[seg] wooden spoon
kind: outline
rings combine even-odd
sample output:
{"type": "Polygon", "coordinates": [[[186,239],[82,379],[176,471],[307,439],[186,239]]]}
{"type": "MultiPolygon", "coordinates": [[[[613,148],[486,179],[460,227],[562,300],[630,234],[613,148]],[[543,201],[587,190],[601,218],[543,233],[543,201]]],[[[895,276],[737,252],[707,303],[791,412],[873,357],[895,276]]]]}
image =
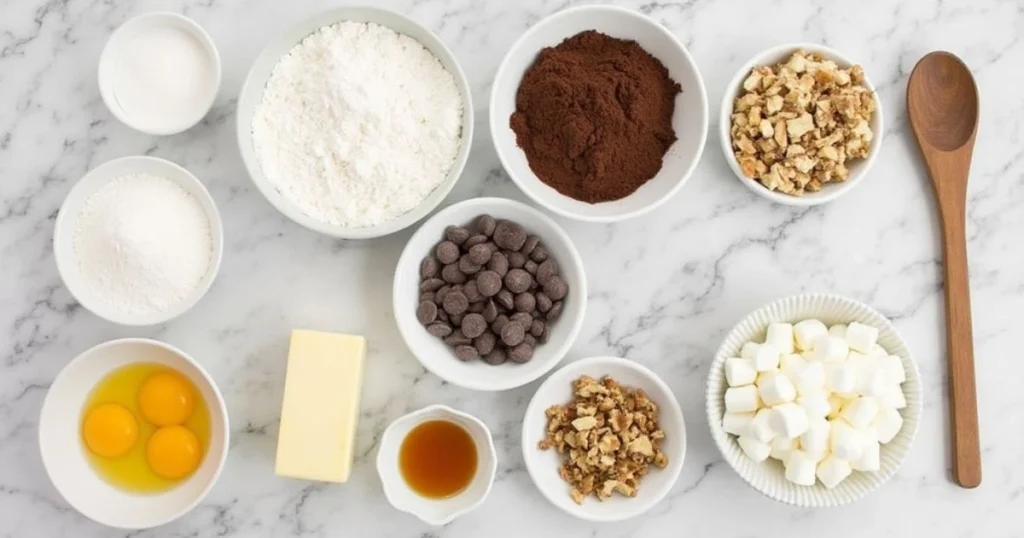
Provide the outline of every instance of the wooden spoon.
{"type": "Polygon", "coordinates": [[[943,236],[945,290],[949,369],[950,405],[953,439],[953,472],[955,481],[964,488],[975,488],[981,483],[981,462],[971,321],[965,230],[968,175],[978,123],[979,98],[974,80],[968,68],[959,58],[948,52],[932,52],[921,59],[910,75],[907,92],[907,107],[912,128],[928,168],[939,206],[943,236]]]}

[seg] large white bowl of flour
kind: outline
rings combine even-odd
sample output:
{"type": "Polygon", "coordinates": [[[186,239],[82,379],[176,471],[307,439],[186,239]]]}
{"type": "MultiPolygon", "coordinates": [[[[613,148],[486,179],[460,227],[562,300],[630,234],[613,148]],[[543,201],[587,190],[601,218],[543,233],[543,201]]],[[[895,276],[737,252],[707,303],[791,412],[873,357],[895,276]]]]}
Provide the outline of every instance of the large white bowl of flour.
{"type": "Polygon", "coordinates": [[[451,52],[434,34],[412,20],[391,11],[367,7],[344,7],[327,11],[297,23],[271,41],[255,61],[246,78],[237,106],[237,132],[242,158],[255,185],[276,209],[302,226],[327,235],[349,239],[364,239],[391,234],[418,221],[438,206],[457,181],[466,163],[473,135],[473,109],[467,80],[451,52]]]}

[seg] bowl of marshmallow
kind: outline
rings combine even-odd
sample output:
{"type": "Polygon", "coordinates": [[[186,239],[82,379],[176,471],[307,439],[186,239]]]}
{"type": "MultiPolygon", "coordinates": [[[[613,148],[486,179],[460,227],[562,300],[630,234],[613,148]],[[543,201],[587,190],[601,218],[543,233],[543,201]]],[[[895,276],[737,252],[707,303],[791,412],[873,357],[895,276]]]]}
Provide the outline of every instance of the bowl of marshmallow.
{"type": "Polygon", "coordinates": [[[803,507],[840,506],[860,499],[893,476],[908,451],[917,429],[922,407],[920,374],[905,343],[885,316],[859,301],[828,294],[808,294],[779,299],[752,312],[730,331],[713,359],[707,383],[706,404],[712,435],[725,460],[749,485],[774,500],[803,507]]]}

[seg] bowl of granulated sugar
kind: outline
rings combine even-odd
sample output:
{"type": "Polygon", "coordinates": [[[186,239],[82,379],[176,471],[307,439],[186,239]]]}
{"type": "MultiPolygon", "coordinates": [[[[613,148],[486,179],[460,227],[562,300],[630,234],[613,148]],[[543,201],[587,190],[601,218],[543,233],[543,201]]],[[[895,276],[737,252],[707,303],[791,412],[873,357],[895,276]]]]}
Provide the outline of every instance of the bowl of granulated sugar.
{"type": "Polygon", "coordinates": [[[90,171],[74,185],[63,203],[56,220],[53,247],[58,270],[66,287],[81,305],[98,316],[114,323],[132,326],[154,325],[171,320],[193,307],[209,289],[219,269],[223,244],[222,222],[213,200],[201,182],[184,168],[169,161],[149,156],[130,156],[109,161],[90,171]]]}
{"type": "Polygon", "coordinates": [[[466,163],[473,135],[473,110],[468,82],[453,55],[438,37],[412,20],[391,11],[368,7],[345,7],[326,11],[297,23],[269,42],[248,73],[237,106],[237,133],[242,158],[255,185],[276,209],[302,226],[327,235],[349,239],[364,239],[387,235],[414,224],[436,208],[456,183],[466,163]]]}

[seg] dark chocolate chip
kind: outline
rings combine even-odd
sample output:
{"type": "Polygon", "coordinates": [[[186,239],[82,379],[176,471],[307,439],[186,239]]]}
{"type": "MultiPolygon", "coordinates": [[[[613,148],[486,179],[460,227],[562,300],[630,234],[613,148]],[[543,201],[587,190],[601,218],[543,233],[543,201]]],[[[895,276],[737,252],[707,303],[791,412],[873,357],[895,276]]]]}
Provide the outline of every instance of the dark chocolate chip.
{"type": "Polygon", "coordinates": [[[502,287],[502,280],[498,273],[491,270],[486,270],[479,273],[476,278],[477,287],[480,294],[485,297],[491,297],[499,293],[502,287]]]}
{"type": "Polygon", "coordinates": [[[471,275],[476,273],[480,271],[483,266],[474,262],[470,259],[468,254],[464,254],[460,259],[458,265],[460,271],[466,275],[471,275]]]}
{"type": "Polygon", "coordinates": [[[509,266],[512,268],[522,268],[525,264],[526,260],[525,256],[518,252],[508,252],[506,255],[509,261],[509,266]]]}
{"type": "Polygon", "coordinates": [[[514,305],[516,311],[528,313],[534,311],[536,304],[536,299],[533,294],[524,292],[515,296],[514,305]]]}
{"type": "Polygon", "coordinates": [[[416,312],[417,317],[421,324],[428,325],[436,321],[438,312],[437,305],[429,301],[422,301],[419,305],[416,312]]]}
{"type": "Polygon", "coordinates": [[[460,253],[458,246],[454,243],[450,241],[443,241],[436,246],[435,254],[440,263],[447,265],[457,261],[460,253]]]}
{"type": "Polygon", "coordinates": [[[506,255],[501,252],[494,252],[487,265],[488,269],[496,273],[501,277],[504,277],[507,273],[509,269],[509,261],[506,255]]]}
{"type": "Polygon", "coordinates": [[[477,232],[486,236],[490,236],[494,233],[496,225],[495,219],[489,215],[485,214],[479,216],[475,219],[474,226],[477,232]]]}
{"type": "Polygon", "coordinates": [[[496,305],[493,300],[488,300],[481,313],[486,321],[490,323],[494,322],[498,315],[498,310],[496,305]]]}
{"type": "Polygon", "coordinates": [[[421,277],[426,278],[432,278],[436,277],[440,269],[441,263],[432,255],[431,255],[424,258],[421,263],[420,272],[421,277]]]}
{"type": "Polygon", "coordinates": [[[497,338],[493,332],[486,331],[474,339],[473,344],[481,356],[485,356],[491,352],[494,349],[497,342],[497,338]]]}
{"type": "Polygon", "coordinates": [[[443,338],[448,336],[453,333],[453,328],[448,323],[441,321],[430,324],[426,328],[428,333],[434,336],[443,338]]]}
{"type": "Polygon", "coordinates": [[[511,269],[504,278],[505,287],[511,292],[516,294],[524,292],[528,290],[533,279],[529,273],[522,269],[511,269]]]}
{"type": "Polygon", "coordinates": [[[435,291],[445,285],[444,280],[437,278],[431,278],[423,281],[420,285],[420,291],[424,292],[431,291],[435,291]]]}
{"type": "Polygon", "coordinates": [[[554,302],[550,310],[546,314],[546,320],[552,320],[557,319],[560,315],[562,311],[563,307],[563,301],[554,302]]]}
{"type": "Polygon", "coordinates": [[[510,321],[520,324],[523,327],[524,331],[528,331],[532,326],[533,319],[529,313],[521,312],[514,313],[510,317],[510,321]]]}
{"type": "Polygon", "coordinates": [[[538,338],[542,335],[545,330],[546,324],[538,319],[535,319],[532,323],[530,330],[530,334],[538,338]]]}
{"type": "Polygon", "coordinates": [[[537,337],[539,343],[545,343],[549,340],[550,332],[550,326],[545,324],[542,334],[537,337]]]}
{"type": "Polygon", "coordinates": [[[531,254],[530,258],[535,262],[540,263],[550,258],[546,249],[542,246],[537,246],[531,254]]]}
{"type": "Polygon", "coordinates": [[[559,269],[558,264],[552,259],[548,259],[538,265],[535,276],[536,280],[543,286],[550,278],[558,275],[559,269]]]}
{"type": "Polygon", "coordinates": [[[422,292],[419,297],[420,302],[426,301],[435,302],[436,293],[434,292],[422,292]]]}
{"type": "Polygon", "coordinates": [[[446,323],[450,323],[450,318],[448,314],[442,309],[438,309],[438,319],[446,323]]]}
{"type": "Polygon", "coordinates": [[[563,299],[566,295],[568,291],[568,285],[559,277],[555,276],[548,279],[548,280],[543,286],[543,292],[553,301],[557,301],[563,299]]]}
{"type": "Polygon", "coordinates": [[[525,335],[524,327],[519,323],[509,321],[511,322],[506,323],[502,329],[500,334],[502,342],[507,346],[515,346],[521,343],[525,335]]]}
{"type": "Polygon", "coordinates": [[[536,274],[538,268],[538,264],[537,264],[531,260],[527,260],[524,265],[523,269],[532,275],[536,274]]]}
{"type": "Polygon", "coordinates": [[[535,294],[537,306],[537,310],[541,312],[547,312],[552,307],[552,302],[550,298],[542,292],[540,292],[535,294]]]}
{"type": "Polygon", "coordinates": [[[495,295],[495,300],[498,305],[499,306],[503,307],[507,310],[513,310],[514,306],[514,296],[512,292],[508,289],[502,289],[495,295]]]}
{"type": "Polygon", "coordinates": [[[524,228],[519,224],[509,221],[502,220],[497,223],[493,234],[495,243],[501,248],[513,251],[517,251],[522,248],[527,238],[527,234],[524,228]]]}
{"type": "Polygon", "coordinates": [[[525,342],[523,342],[513,347],[507,352],[510,359],[517,363],[525,363],[530,361],[533,356],[533,348],[525,342]]]}
{"type": "Polygon", "coordinates": [[[462,319],[461,328],[462,332],[469,338],[475,338],[483,334],[487,327],[487,323],[481,314],[475,313],[469,313],[462,319]]]}
{"type": "Polygon", "coordinates": [[[507,361],[507,355],[504,349],[499,347],[495,347],[491,352],[485,355],[484,361],[491,365],[501,365],[507,361]]]}
{"type": "Polygon", "coordinates": [[[479,244],[471,247],[467,255],[472,262],[476,264],[481,265],[488,263],[491,258],[493,253],[490,247],[485,244],[479,244]]]}
{"type": "Polygon", "coordinates": [[[463,245],[463,248],[467,250],[467,251],[473,247],[478,245],[487,243],[488,241],[487,236],[480,234],[471,236],[463,245]]]}
{"type": "Polygon", "coordinates": [[[519,251],[526,256],[529,256],[538,245],[540,241],[539,237],[533,235],[529,235],[526,239],[523,245],[519,251]]]}
{"type": "Polygon", "coordinates": [[[450,314],[450,320],[453,325],[457,326],[461,326],[465,313],[461,313],[459,314],[450,314]]]}
{"type": "Polygon", "coordinates": [[[458,266],[458,263],[452,263],[444,266],[441,273],[444,280],[446,282],[454,284],[461,284],[467,282],[467,275],[461,271],[458,266]]]}
{"type": "Polygon", "coordinates": [[[455,354],[458,359],[464,361],[469,361],[478,357],[479,353],[475,347],[471,345],[459,345],[455,347],[455,354]]]}
{"type": "Polygon", "coordinates": [[[495,334],[500,335],[503,329],[509,322],[509,317],[503,314],[499,314],[491,324],[491,329],[495,334]]]}
{"type": "Polygon", "coordinates": [[[537,341],[535,337],[531,333],[526,333],[524,336],[523,344],[528,345],[531,349],[536,347],[537,341]]]}
{"type": "Polygon", "coordinates": [[[460,330],[453,330],[452,334],[444,339],[445,343],[451,346],[468,345],[472,344],[472,340],[464,335],[460,330]]]}
{"type": "Polygon", "coordinates": [[[471,280],[464,285],[462,291],[467,297],[470,303],[477,303],[481,302],[485,299],[479,291],[477,280],[471,280]]]}
{"type": "Polygon", "coordinates": [[[451,315],[463,313],[468,309],[469,301],[465,294],[460,291],[453,291],[446,295],[443,300],[443,307],[446,312],[451,315]]]}
{"type": "Polygon", "coordinates": [[[450,241],[456,245],[462,245],[470,237],[471,233],[467,228],[460,226],[448,226],[445,231],[445,236],[448,241],[450,241]]]}

